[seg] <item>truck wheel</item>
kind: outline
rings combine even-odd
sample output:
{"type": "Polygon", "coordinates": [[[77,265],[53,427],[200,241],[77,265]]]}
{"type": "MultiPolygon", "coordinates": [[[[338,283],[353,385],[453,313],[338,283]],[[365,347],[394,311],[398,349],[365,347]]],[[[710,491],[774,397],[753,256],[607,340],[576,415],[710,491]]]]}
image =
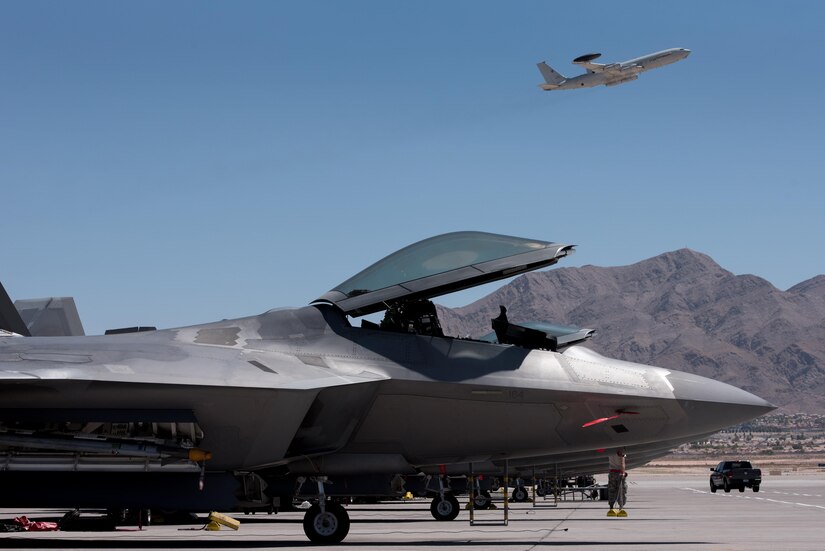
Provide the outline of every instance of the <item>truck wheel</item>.
{"type": "Polygon", "coordinates": [[[753,491],[754,492],[759,492],[760,487],[759,485],[755,485],[752,487],[753,491]]]}
{"type": "Polygon", "coordinates": [[[725,493],[729,493],[731,490],[730,486],[727,480],[725,478],[723,488],[725,493]]]}
{"type": "Polygon", "coordinates": [[[717,489],[713,482],[714,481],[710,481],[710,490],[712,493],[716,493],[717,489]]]}

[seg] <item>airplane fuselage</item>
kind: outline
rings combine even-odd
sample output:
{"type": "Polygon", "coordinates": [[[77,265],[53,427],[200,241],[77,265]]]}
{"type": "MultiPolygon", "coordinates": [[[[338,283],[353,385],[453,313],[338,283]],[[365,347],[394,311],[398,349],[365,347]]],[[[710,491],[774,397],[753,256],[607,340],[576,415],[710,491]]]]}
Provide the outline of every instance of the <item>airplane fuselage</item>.
{"type": "MultiPolygon", "coordinates": [[[[213,454],[206,467],[213,470],[254,470],[289,464],[291,473],[316,472],[320,463],[328,474],[362,472],[368,463],[372,472],[413,472],[421,466],[537,457],[668,440],[684,442],[772,409],[767,402],[729,385],[693,375],[606,358],[582,347],[572,347],[561,353],[447,337],[437,337],[353,327],[333,305],[318,305],[202,326],[121,336],[91,337],[11,338],[0,340],[0,394],[5,414],[57,424],[97,413],[88,423],[114,422],[142,412],[144,422],[165,423],[174,419],[196,423],[204,434],[197,446],[213,454]],[[584,422],[627,408],[637,413],[604,426],[582,428],[584,422]]],[[[119,467],[108,462],[107,470],[143,470],[146,462],[123,460],[119,467]]],[[[13,456],[6,468],[16,469],[13,456]]]]}
{"type": "MultiPolygon", "coordinates": [[[[668,449],[776,409],[771,404],[731,385],[681,372],[607,358],[577,344],[592,336],[593,329],[564,328],[548,323],[516,324],[507,319],[505,306],[492,322],[494,340],[445,337],[431,298],[549,266],[572,253],[573,245],[481,232],[454,232],[426,239],[393,253],[327,292],[308,307],[267,311],[261,315],[183,328],[88,337],[0,337],[0,506],[223,510],[305,495],[317,502],[307,510],[302,527],[312,542],[339,543],[350,529],[347,511],[327,498],[326,477],[332,477],[336,495],[398,495],[391,482],[408,475],[434,496],[430,511],[437,520],[451,520],[459,511],[448,474],[551,472],[603,472],[606,450],[628,449],[637,465],[665,453],[668,449]],[[366,320],[357,328],[349,320],[382,310],[386,313],[380,325],[366,320]]],[[[7,333],[17,314],[7,299],[0,321],[7,333]]],[[[640,59],[628,70],[669,61],[655,55],[640,59]]]]}
{"type": "Polygon", "coordinates": [[[594,87],[599,85],[612,86],[635,80],[640,73],[674,63],[685,58],[690,54],[690,50],[683,48],[672,48],[621,62],[604,65],[583,63],[583,66],[588,67],[588,72],[574,77],[567,78],[557,83],[547,83],[538,85],[544,90],[565,90],[594,87]],[[595,67],[595,71],[589,67],[595,67]]]}

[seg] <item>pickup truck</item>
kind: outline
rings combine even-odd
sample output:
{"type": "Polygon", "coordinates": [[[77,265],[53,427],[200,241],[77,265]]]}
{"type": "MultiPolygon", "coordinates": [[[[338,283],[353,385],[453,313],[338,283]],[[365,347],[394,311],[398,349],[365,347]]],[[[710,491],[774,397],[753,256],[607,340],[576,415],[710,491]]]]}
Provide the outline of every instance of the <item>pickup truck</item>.
{"type": "Polygon", "coordinates": [[[715,493],[718,488],[723,488],[725,492],[730,492],[732,488],[737,488],[740,492],[744,492],[746,487],[750,487],[755,492],[759,492],[761,481],[761,470],[753,468],[749,461],[722,461],[715,467],[710,469],[710,490],[715,493]]]}

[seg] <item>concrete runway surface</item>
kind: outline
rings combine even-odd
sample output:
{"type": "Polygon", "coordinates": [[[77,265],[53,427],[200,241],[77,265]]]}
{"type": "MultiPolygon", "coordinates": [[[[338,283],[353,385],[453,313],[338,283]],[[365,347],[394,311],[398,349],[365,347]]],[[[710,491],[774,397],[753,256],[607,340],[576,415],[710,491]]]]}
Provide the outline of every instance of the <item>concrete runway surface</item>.
{"type": "MultiPolygon", "coordinates": [[[[454,522],[437,522],[429,514],[429,501],[389,502],[376,505],[348,505],[352,524],[349,534],[341,545],[351,550],[451,549],[517,551],[554,547],[584,550],[624,549],[629,550],[696,549],[707,551],[728,550],[825,550],[825,477],[821,472],[808,475],[764,476],[761,492],[709,493],[708,475],[632,474],[629,480],[628,518],[608,518],[606,501],[561,501],[556,508],[534,508],[529,504],[511,504],[509,526],[468,526],[468,512],[463,510],[454,522]]],[[[243,522],[238,532],[225,529],[219,532],[183,530],[181,526],[150,526],[141,531],[0,533],[0,547],[16,549],[280,549],[310,547],[301,527],[303,512],[233,516],[243,522]]],[[[59,516],[60,512],[1,509],[0,518],[4,523],[23,513],[33,519],[59,516]]],[[[476,512],[478,520],[501,520],[502,509],[476,512]]]]}

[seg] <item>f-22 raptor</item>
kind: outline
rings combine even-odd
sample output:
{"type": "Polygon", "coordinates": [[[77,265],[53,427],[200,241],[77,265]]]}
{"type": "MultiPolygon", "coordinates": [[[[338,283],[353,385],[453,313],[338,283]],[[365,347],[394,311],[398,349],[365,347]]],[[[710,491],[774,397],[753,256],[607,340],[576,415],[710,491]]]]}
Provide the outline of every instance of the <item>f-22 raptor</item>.
{"type": "Polygon", "coordinates": [[[570,78],[563,76],[544,62],[540,62],[537,65],[546,82],[538,86],[545,91],[587,88],[601,85],[613,86],[636,80],[641,72],[664,66],[684,59],[692,52],[688,49],[682,48],[673,48],[650,54],[626,61],[608,64],[594,63],[593,61],[602,55],[598,53],[586,54],[573,59],[573,63],[588,69],[586,73],[570,78]]]}
{"type": "Polygon", "coordinates": [[[482,340],[444,335],[432,298],[552,265],[574,252],[573,245],[479,232],[456,232],[430,238],[394,252],[302,308],[271,310],[259,315],[182,328],[96,336],[24,337],[23,322],[0,301],[7,336],[0,340],[0,507],[156,509],[192,511],[230,510],[297,496],[314,502],[304,516],[303,531],[315,543],[339,543],[349,533],[349,515],[330,495],[386,495],[402,487],[395,482],[425,480],[434,518],[452,521],[459,508],[449,476],[485,473],[504,477],[537,467],[557,472],[592,472],[606,467],[606,455],[622,447],[638,462],[775,409],[770,403],[730,385],[683,372],[611,359],[580,346],[593,330],[508,320],[505,307],[490,324],[495,334],[482,340]],[[384,310],[381,323],[350,320],[384,310]]]}

